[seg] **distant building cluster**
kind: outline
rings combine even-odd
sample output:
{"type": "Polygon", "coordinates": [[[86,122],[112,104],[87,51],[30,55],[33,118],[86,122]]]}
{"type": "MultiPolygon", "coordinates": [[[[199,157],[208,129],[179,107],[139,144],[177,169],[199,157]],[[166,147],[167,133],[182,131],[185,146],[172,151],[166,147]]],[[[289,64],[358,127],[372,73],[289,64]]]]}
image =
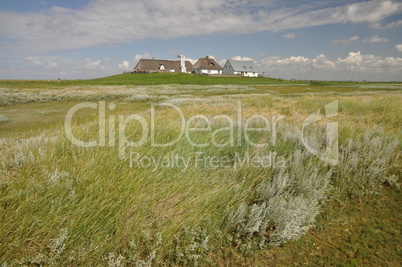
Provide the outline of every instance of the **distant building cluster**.
{"type": "Polygon", "coordinates": [[[193,73],[201,75],[217,75],[221,74],[228,75],[237,75],[249,77],[258,77],[259,74],[255,67],[254,62],[250,61],[231,60],[227,60],[223,68],[218,64],[214,58],[208,56],[199,59],[194,65],[189,61],[185,60],[169,60],[147,59],[140,59],[131,73],[153,73],[157,72],[168,73],[179,73],[177,72],[193,73]]]}

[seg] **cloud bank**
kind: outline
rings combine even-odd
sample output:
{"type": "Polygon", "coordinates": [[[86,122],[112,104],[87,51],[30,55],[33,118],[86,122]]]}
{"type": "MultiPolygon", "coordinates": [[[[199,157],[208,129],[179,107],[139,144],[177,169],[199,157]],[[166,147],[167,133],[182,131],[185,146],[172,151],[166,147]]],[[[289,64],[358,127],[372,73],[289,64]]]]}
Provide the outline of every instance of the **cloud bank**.
{"type": "MultiPolygon", "coordinates": [[[[67,50],[94,47],[111,46],[115,44],[126,44],[148,38],[158,38],[165,39],[216,34],[238,34],[265,31],[281,31],[315,26],[350,22],[357,23],[369,23],[374,27],[381,27],[390,28],[399,25],[400,21],[383,26],[378,22],[387,17],[402,13],[402,3],[391,1],[375,1],[362,2],[346,5],[347,1],[328,1],[308,3],[303,1],[292,3],[292,7],[285,5],[283,1],[272,0],[247,2],[240,0],[189,0],[184,2],[177,0],[142,0],[134,1],[118,0],[114,1],[104,0],[92,0],[85,8],[76,10],[56,6],[38,13],[28,13],[9,11],[0,11],[0,35],[3,40],[0,44],[0,48],[5,54],[12,53],[29,49],[33,55],[51,51],[67,50]]],[[[284,38],[292,38],[291,34],[284,38]]]]}
{"type": "Polygon", "coordinates": [[[361,38],[360,37],[356,35],[357,36],[353,36],[349,38],[340,40],[335,40],[334,39],[333,44],[340,44],[347,45],[351,43],[352,42],[357,41],[361,38]]]}
{"type": "Polygon", "coordinates": [[[394,57],[381,57],[369,54],[363,54],[359,51],[355,52],[349,52],[347,56],[343,58],[331,58],[322,54],[318,55],[314,58],[309,58],[301,56],[295,56],[283,58],[279,57],[268,57],[264,58],[259,61],[259,68],[265,75],[270,77],[285,78],[323,80],[366,80],[373,81],[373,77],[378,77],[374,80],[385,80],[389,81],[398,80],[402,77],[402,58],[394,57]]]}
{"type": "MultiPolygon", "coordinates": [[[[236,56],[231,59],[237,60],[249,60],[254,62],[260,73],[268,77],[279,78],[309,80],[357,80],[380,81],[401,81],[402,73],[402,57],[382,57],[369,54],[364,54],[359,51],[355,52],[350,52],[344,57],[332,58],[322,54],[312,57],[297,56],[283,57],[272,56],[268,57],[262,55],[257,59],[244,56],[236,56]]],[[[139,59],[144,58],[151,58],[151,54],[147,52],[134,56],[134,66],[128,61],[119,62],[108,58],[94,60],[96,59],[85,58],[80,60],[60,57],[42,57],[36,56],[30,57],[26,57],[25,61],[30,64],[30,68],[20,69],[3,69],[0,65],[0,71],[7,73],[11,76],[15,73],[20,73],[34,77],[44,79],[57,77],[68,78],[68,77],[83,78],[81,74],[85,72],[86,78],[93,78],[111,75],[132,69],[139,59]]],[[[222,67],[227,59],[216,59],[222,67]]],[[[402,43],[394,47],[402,53],[402,43]]]]}
{"type": "Polygon", "coordinates": [[[377,35],[375,35],[371,36],[371,37],[364,40],[361,42],[370,43],[375,43],[388,42],[388,38],[384,38],[377,35]]]}

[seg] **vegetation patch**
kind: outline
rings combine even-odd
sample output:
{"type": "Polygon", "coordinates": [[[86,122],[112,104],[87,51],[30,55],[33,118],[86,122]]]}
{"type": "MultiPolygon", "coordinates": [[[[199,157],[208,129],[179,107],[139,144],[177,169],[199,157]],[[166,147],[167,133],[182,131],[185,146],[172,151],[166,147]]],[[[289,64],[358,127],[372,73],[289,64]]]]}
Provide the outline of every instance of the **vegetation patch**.
{"type": "MultiPolygon", "coordinates": [[[[400,91],[361,91],[357,96],[348,92],[325,93],[327,84],[316,85],[315,93],[273,93],[283,89],[273,86],[261,87],[252,85],[183,85],[65,87],[56,89],[8,89],[1,93],[7,96],[0,110],[10,121],[1,124],[0,155],[0,261],[4,266],[29,265],[98,265],[122,266],[179,265],[285,265],[294,262],[319,265],[387,263],[391,265],[400,262],[400,178],[401,172],[400,91]],[[306,147],[305,142],[316,142],[313,148],[320,151],[328,145],[327,125],[334,122],[338,125],[338,164],[328,164],[306,147]],[[100,133],[104,131],[104,145],[81,147],[74,145],[66,133],[64,122],[69,109],[84,102],[97,108],[81,108],[72,118],[71,131],[78,140],[101,142],[100,133]],[[326,104],[338,101],[337,115],[333,117],[322,115],[322,119],[303,130],[306,118],[315,113],[326,114],[326,104]],[[190,131],[170,146],[153,146],[152,142],[167,144],[179,136],[183,121],[182,114],[190,131]],[[145,136],[141,121],[150,124],[154,120],[153,137],[150,130],[145,136]],[[105,129],[99,126],[101,105],[105,107],[105,129]],[[266,121],[260,118],[266,118],[270,127],[267,131],[247,131],[266,126],[266,121]],[[243,123],[254,115],[260,115],[246,124],[238,122],[239,116],[243,123]],[[140,142],[144,135],[143,144],[135,147],[128,142],[140,142]],[[123,129],[127,142],[120,143],[123,129]],[[386,102],[391,108],[383,109],[386,102]],[[261,147],[252,144],[266,143],[261,147]]],[[[303,90],[313,85],[286,85],[303,90]]],[[[127,74],[128,79],[135,79],[136,74],[127,74]]]]}
{"type": "Polygon", "coordinates": [[[10,119],[4,115],[0,115],[0,122],[6,122],[10,119]]]}

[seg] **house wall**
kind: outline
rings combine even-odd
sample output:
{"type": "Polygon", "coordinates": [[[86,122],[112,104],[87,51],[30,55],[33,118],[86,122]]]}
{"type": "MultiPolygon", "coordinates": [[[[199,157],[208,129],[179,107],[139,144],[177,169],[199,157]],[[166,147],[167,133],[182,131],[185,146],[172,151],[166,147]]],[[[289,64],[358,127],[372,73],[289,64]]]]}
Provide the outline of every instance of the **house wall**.
{"type": "Polygon", "coordinates": [[[208,70],[208,74],[222,74],[222,71],[220,70],[208,70]]]}
{"type": "Polygon", "coordinates": [[[234,72],[234,70],[229,61],[227,61],[223,68],[223,74],[238,74],[234,72]]]}
{"type": "Polygon", "coordinates": [[[199,75],[203,74],[203,71],[205,70],[199,69],[194,69],[196,70],[192,70],[197,74],[199,75]]]}
{"type": "Polygon", "coordinates": [[[245,72],[244,71],[243,76],[252,77],[258,77],[258,73],[256,72],[252,73],[254,72],[245,72]]]}
{"type": "Polygon", "coordinates": [[[223,74],[224,74],[241,75],[247,77],[258,77],[258,72],[241,72],[233,71],[229,71],[224,69],[223,74]]]}
{"type": "Polygon", "coordinates": [[[200,75],[203,74],[222,74],[222,71],[220,70],[216,70],[200,69],[197,69],[193,70],[195,73],[200,75]]]}

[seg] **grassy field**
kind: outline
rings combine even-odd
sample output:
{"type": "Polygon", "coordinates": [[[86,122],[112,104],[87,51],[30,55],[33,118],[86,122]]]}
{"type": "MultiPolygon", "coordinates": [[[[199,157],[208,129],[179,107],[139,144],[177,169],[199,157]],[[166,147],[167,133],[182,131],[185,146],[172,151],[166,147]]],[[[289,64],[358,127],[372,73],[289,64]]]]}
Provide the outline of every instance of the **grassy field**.
{"type": "Polygon", "coordinates": [[[64,81],[57,83],[42,81],[4,81],[0,94],[0,261],[3,266],[67,265],[78,266],[192,266],[277,266],[300,265],[399,266],[402,258],[402,219],[400,181],[401,173],[402,83],[304,82],[266,79],[218,78],[183,75],[131,75],[127,74],[88,81],[64,81]],[[319,109],[323,117],[306,128],[307,142],[318,151],[328,146],[327,123],[338,122],[338,165],[328,164],[306,147],[301,134],[305,120],[319,109]],[[92,104],[78,110],[71,121],[71,132],[76,138],[85,142],[98,141],[94,147],[80,147],[73,144],[66,130],[65,120],[70,109],[83,103],[92,104]],[[335,116],[326,116],[326,105],[335,101],[339,105],[335,116]],[[184,120],[187,131],[170,146],[156,146],[151,144],[166,144],[179,137],[184,120]],[[270,125],[266,131],[252,131],[270,125]]]}
{"type": "Polygon", "coordinates": [[[121,74],[102,78],[87,80],[63,80],[59,81],[55,80],[0,80],[0,86],[6,88],[41,88],[41,89],[69,87],[74,86],[98,86],[107,85],[111,86],[122,85],[154,85],[171,84],[194,85],[214,85],[219,84],[223,85],[227,84],[248,85],[287,85],[308,85],[322,88],[330,86],[335,87],[349,88],[372,87],[376,89],[384,87],[387,88],[394,87],[399,88],[400,83],[366,82],[362,83],[351,81],[309,81],[287,80],[260,77],[256,78],[242,77],[224,77],[204,76],[178,73],[174,74],[170,73],[153,73],[149,74],[121,74]]]}
{"type": "MultiPolygon", "coordinates": [[[[122,74],[101,78],[89,80],[63,80],[59,81],[55,80],[39,80],[35,81],[31,80],[0,80],[0,85],[9,88],[51,88],[53,87],[58,88],[68,86],[89,86],[93,85],[97,86],[102,85],[109,85],[113,86],[120,85],[150,85],[173,84],[204,85],[227,84],[280,84],[285,83],[281,80],[275,79],[260,78],[234,77],[223,77],[203,76],[188,74],[183,74],[179,73],[175,74],[167,73],[153,73],[151,74],[122,74]]],[[[291,82],[295,84],[300,82],[291,82]]],[[[286,82],[288,85],[289,81],[286,82]]]]}

